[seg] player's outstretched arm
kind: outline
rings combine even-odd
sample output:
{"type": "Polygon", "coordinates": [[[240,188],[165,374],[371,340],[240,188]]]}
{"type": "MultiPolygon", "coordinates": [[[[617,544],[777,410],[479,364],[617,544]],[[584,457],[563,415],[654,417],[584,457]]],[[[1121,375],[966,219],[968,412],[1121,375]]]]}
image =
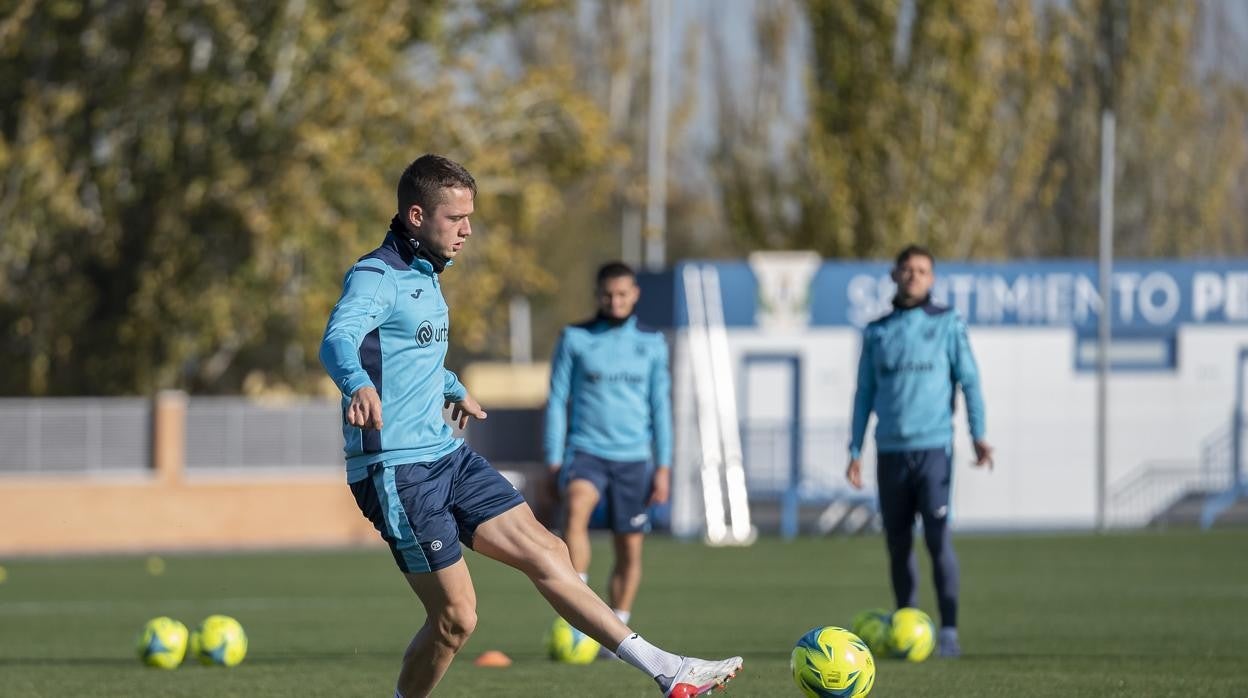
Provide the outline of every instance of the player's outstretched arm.
{"type": "Polygon", "coordinates": [[[857,383],[852,412],[850,443],[850,455],[851,461],[845,476],[855,488],[861,488],[860,463],[861,451],[865,438],[866,429],[875,398],[876,385],[870,328],[862,333],[862,346],[857,373],[857,383]]]}
{"type": "Polygon", "coordinates": [[[347,423],[354,427],[380,430],[383,426],[382,415],[382,406],[380,396],[372,386],[363,386],[352,395],[351,401],[346,412],[347,423]]]}
{"type": "Polygon", "coordinates": [[[660,339],[651,364],[648,391],[652,435],[653,461],[660,466],[660,470],[672,463],[673,451],[673,437],[671,395],[671,378],[668,349],[665,341],[660,339]]]}
{"type": "Polygon", "coordinates": [[[378,327],[387,318],[393,307],[396,290],[393,280],[385,270],[367,262],[356,264],[346,275],[341,296],[330,314],[319,352],[320,361],[343,395],[354,398],[362,388],[367,387],[376,392],[372,381],[360,358],[361,345],[367,335],[378,327]]]}
{"type": "Polygon", "coordinates": [[[653,480],[651,497],[649,503],[653,505],[666,503],[670,495],[670,467],[667,465],[659,465],[655,472],[653,480]]]}
{"type": "Polygon", "coordinates": [[[543,448],[547,463],[553,473],[558,471],[563,461],[566,436],[568,403],[570,397],[574,357],[568,330],[566,327],[561,334],[552,358],[548,397],[545,416],[545,426],[543,436],[543,448]]]}
{"type": "Polygon", "coordinates": [[[961,387],[966,404],[968,420],[976,458],[974,464],[978,467],[993,468],[993,449],[984,439],[985,429],[985,407],[982,395],[978,370],[969,342],[965,325],[961,320],[957,320],[957,325],[952,335],[952,341],[950,349],[953,378],[961,387]]]}
{"type": "Polygon", "coordinates": [[[982,440],[974,440],[973,445],[975,451],[976,459],[974,465],[978,467],[982,467],[986,466],[991,471],[994,466],[993,454],[994,450],[988,443],[982,440]]]}
{"type": "Polygon", "coordinates": [[[469,417],[475,418],[479,421],[484,421],[488,415],[471,395],[465,391],[459,400],[447,400],[444,406],[448,408],[453,408],[452,415],[452,421],[456,423],[461,430],[466,427],[469,417]]]}
{"type": "Polygon", "coordinates": [[[846,478],[850,485],[855,489],[862,489],[861,462],[860,458],[851,458],[851,459],[846,471],[846,478]]]}

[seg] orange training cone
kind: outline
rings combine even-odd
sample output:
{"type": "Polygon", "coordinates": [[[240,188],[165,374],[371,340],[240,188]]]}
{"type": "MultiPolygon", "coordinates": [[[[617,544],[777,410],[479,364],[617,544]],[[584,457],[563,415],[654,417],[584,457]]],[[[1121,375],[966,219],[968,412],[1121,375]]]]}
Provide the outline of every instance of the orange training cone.
{"type": "Polygon", "coordinates": [[[481,654],[474,662],[475,665],[481,667],[507,667],[511,665],[512,661],[507,655],[500,651],[496,650],[490,650],[481,654]]]}

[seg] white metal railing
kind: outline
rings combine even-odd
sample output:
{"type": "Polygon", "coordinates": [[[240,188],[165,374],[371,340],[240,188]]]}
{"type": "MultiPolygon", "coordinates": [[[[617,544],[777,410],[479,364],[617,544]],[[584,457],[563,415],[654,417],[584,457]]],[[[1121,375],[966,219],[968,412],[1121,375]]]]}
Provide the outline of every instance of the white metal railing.
{"type": "MultiPolygon", "coordinates": [[[[0,474],[62,474],[139,473],[151,471],[152,401],[144,398],[100,398],[0,398],[0,474]]],[[[241,397],[191,397],[187,402],[185,429],[185,465],[190,471],[206,471],[235,468],[343,468],[342,426],[339,401],[303,398],[277,403],[259,402],[241,397]]]]}
{"type": "Polygon", "coordinates": [[[1210,495],[1227,489],[1233,483],[1233,425],[1228,425],[1212,433],[1201,442],[1199,461],[1167,460],[1146,461],[1111,487],[1107,504],[1107,523],[1114,527],[1135,527],[1147,525],[1157,516],[1189,494],[1210,495]]]}
{"type": "Polygon", "coordinates": [[[186,465],[189,470],[268,467],[343,467],[343,440],[340,402],[333,400],[300,399],[271,404],[234,397],[193,397],[188,401],[186,419],[186,465]]]}
{"type": "Polygon", "coordinates": [[[142,472],[150,466],[151,402],[141,398],[0,398],[0,474],[100,473],[142,472]]]}
{"type": "MultiPolygon", "coordinates": [[[[742,421],[740,427],[745,455],[745,477],[751,497],[774,497],[791,491],[805,502],[838,497],[846,493],[849,487],[844,475],[848,459],[849,426],[846,422],[833,420],[801,424],[772,420],[742,421]]],[[[869,492],[874,490],[875,449],[868,448],[863,451],[864,478],[869,492]]]]}

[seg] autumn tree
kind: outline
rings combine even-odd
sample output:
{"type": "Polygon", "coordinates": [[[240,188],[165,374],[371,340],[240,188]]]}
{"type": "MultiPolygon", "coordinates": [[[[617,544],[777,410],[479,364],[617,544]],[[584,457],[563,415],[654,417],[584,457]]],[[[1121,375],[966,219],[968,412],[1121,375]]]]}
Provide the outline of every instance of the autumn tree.
{"type": "Polygon", "coordinates": [[[22,2],[0,22],[0,321],[1,392],[9,394],[138,393],[172,386],[204,391],[237,391],[248,377],[306,390],[320,383],[316,346],[346,265],[378,243],[394,210],[394,180],[407,162],[423,152],[438,151],[465,162],[480,180],[478,239],[447,285],[456,307],[453,336],[460,348],[484,348],[510,295],[549,288],[554,281],[530,241],[545,234],[566,198],[587,194],[607,152],[603,113],[594,103],[573,93],[557,67],[513,74],[479,65],[494,32],[558,4],[546,2],[481,2],[469,11],[448,12],[441,3],[297,0],[281,3],[213,2],[99,3],[66,1],[54,3],[22,2]]]}

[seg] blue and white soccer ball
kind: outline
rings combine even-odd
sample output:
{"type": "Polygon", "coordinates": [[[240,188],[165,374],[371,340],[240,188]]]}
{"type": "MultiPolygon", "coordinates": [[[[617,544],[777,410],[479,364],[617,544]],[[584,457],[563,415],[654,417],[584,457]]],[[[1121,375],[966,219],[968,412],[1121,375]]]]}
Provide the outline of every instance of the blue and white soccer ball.
{"type": "Polygon", "coordinates": [[[861,698],[868,695],[873,686],[876,672],[873,655],[868,647],[859,637],[847,630],[833,626],[813,628],[799,639],[791,654],[791,670],[795,681],[803,694],[811,698],[861,698]]]}

